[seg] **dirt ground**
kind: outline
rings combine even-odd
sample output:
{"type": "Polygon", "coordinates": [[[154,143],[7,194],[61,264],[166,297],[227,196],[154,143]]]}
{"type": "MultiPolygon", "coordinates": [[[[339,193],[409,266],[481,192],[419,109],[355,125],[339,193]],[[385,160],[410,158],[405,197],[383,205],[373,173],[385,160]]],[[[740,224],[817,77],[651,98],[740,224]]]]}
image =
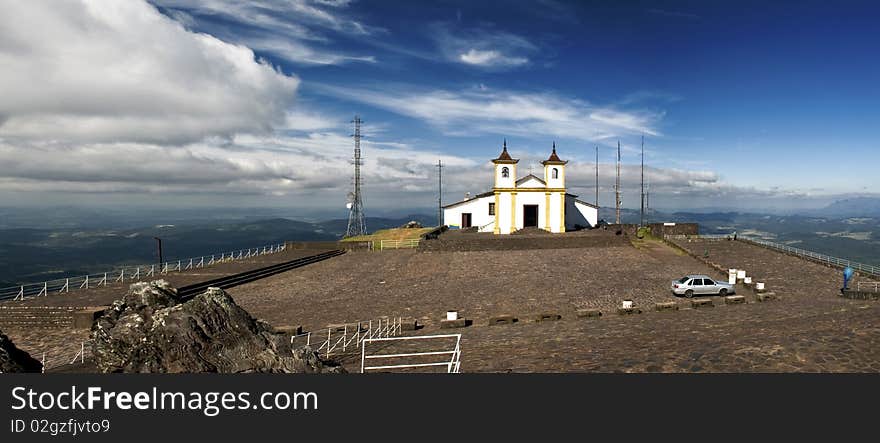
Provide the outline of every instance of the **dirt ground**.
{"type": "Polygon", "coordinates": [[[505,314],[527,316],[551,311],[569,318],[582,308],[613,309],[620,305],[623,299],[633,299],[637,305],[653,307],[654,302],[675,301],[668,288],[670,280],[689,273],[708,273],[707,266],[660,243],[655,243],[640,250],[629,246],[576,249],[552,249],[485,251],[422,252],[407,250],[375,252],[354,252],[300,269],[230,289],[230,293],[236,301],[255,316],[276,324],[300,324],[307,330],[319,329],[330,323],[341,323],[372,319],[381,316],[417,318],[424,325],[436,325],[448,310],[457,310],[461,315],[480,323],[486,322],[490,316],[505,314]]]}
{"type": "MultiPolygon", "coordinates": [[[[747,293],[748,304],[726,306],[721,297],[712,297],[716,307],[692,309],[688,301],[670,295],[669,280],[688,273],[716,274],[698,260],[658,241],[605,247],[487,251],[416,251],[350,252],[345,255],[230,289],[231,296],[253,315],[276,325],[300,325],[315,332],[331,323],[347,323],[385,316],[416,317],[425,327],[408,335],[461,334],[463,372],[880,372],[880,304],[876,302],[839,298],[840,270],[740,242],[689,242],[682,246],[723,266],[744,269],[780,296],[780,300],[758,303],[747,293]],[[461,329],[439,329],[439,322],[448,310],[456,310],[474,323],[461,329]],[[643,314],[619,316],[614,309],[627,297],[644,310],[643,314]],[[501,314],[517,315],[521,321],[511,325],[488,326],[488,317],[501,314]],[[601,309],[604,316],[594,319],[578,319],[574,311],[581,308],[601,309]],[[681,309],[673,312],[653,312],[653,302],[676,301],[681,309]],[[533,322],[532,315],[545,312],[561,314],[560,321],[533,322]]],[[[78,349],[79,332],[6,331],[19,345],[39,358],[45,348],[51,349],[59,362],[78,349]]],[[[351,372],[359,371],[359,359],[348,356],[342,361],[351,372]]]]}

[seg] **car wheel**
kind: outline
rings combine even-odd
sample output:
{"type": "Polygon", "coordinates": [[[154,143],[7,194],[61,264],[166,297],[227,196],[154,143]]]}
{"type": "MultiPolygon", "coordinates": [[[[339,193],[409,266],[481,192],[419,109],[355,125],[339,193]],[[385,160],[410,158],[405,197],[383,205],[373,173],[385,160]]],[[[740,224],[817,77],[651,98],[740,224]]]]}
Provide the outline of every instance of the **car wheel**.
{"type": "Polygon", "coordinates": [[[685,294],[684,292],[685,297],[690,298],[692,298],[694,294],[693,290],[686,290],[685,294]]]}
{"type": "Polygon", "coordinates": [[[728,290],[726,288],[721,288],[718,294],[721,296],[726,296],[728,292],[728,290]]]}

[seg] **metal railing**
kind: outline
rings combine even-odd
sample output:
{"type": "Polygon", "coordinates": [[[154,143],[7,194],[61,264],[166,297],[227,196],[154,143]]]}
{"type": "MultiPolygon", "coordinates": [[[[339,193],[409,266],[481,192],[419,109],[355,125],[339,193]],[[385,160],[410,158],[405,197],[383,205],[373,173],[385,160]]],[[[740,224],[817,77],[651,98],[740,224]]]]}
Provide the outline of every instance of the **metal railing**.
{"type": "Polygon", "coordinates": [[[849,260],[818,253],[760,239],[744,237],[741,236],[737,239],[750,243],[795,255],[804,258],[830,265],[841,267],[849,267],[856,271],[875,276],[880,276],[880,266],[869,265],[849,260]]]}
{"type": "Polygon", "coordinates": [[[141,279],[169,273],[201,268],[219,263],[228,262],[279,252],[285,250],[285,244],[277,244],[201,256],[168,261],[158,264],[127,266],[119,267],[107,272],[55,279],[37,283],[29,283],[0,289],[0,300],[22,300],[26,297],[48,296],[50,294],[68,293],[73,290],[107,286],[112,283],[124,283],[128,281],[140,281],[141,279]]]}
{"type": "Polygon", "coordinates": [[[487,232],[491,230],[493,231],[494,229],[495,220],[494,219],[488,223],[484,225],[479,227],[478,231],[481,232],[487,232]],[[488,229],[491,225],[492,229],[488,229]]]}
{"type": "MultiPolygon", "coordinates": [[[[408,249],[417,248],[421,240],[417,238],[416,239],[394,240],[378,240],[378,250],[393,249],[408,249]]],[[[374,241],[373,250],[376,250],[376,241],[374,241]]]]}
{"type": "Polygon", "coordinates": [[[447,373],[460,373],[461,348],[460,344],[461,338],[461,334],[450,334],[446,335],[436,335],[367,339],[363,340],[361,348],[361,374],[371,370],[375,371],[382,370],[413,368],[440,367],[446,366],[447,373]],[[376,342],[392,342],[396,341],[449,339],[450,338],[455,338],[455,347],[451,350],[412,352],[367,355],[366,348],[368,344],[376,342]],[[408,358],[423,357],[425,356],[449,356],[448,358],[438,362],[418,363],[387,364],[374,366],[366,366],[367,360],[408,358]]]}
{"type": "Polygon", "coordinates": [[[293,335],[290,340],[291,344],[304,338],[307,346],[320,343],[315,350],[319,353],[323,352],[327,358],[334,353],[344,353],[350,350],[356,350],[364,340],[397,336],[402,330],[402,317],[395,318],[379,318],[375,322],[372,320],[328,327],[325,334],[321,332],[309,332],[302,334],[293,335]]]}
{"type": "Polygon", "coordinates": [[[81,363],[85,363],[86,354],[91,354],[91,343],[93,343],[93,339],[89,339],[80,342],[77,347],[72,345],[68,348],[71,352],[63,353],[59,358],[47,352],[42,352],[41,355],[42,373],[45,373],[47,369],[53,368],[52,369],[64,366],[76,364],[77,362],[81,363]],[[72,357],[69,356],[73,353],[72,357]]]}
{"type": "MultiPolygon", "coordinates": [[[[840,267],[850,267],[857,271],[874,276],[880,276],[880,266],[869,265],[798,248],[753,237],[738,235],[736,240],[749,243],[790,254],[822,263],[840,267]]],[[[734,238],[732,234],[712,234],[710,235],[668,235],[664,238],[682,240],[686,239],[701,240],[716,240],[734,238]]]]}

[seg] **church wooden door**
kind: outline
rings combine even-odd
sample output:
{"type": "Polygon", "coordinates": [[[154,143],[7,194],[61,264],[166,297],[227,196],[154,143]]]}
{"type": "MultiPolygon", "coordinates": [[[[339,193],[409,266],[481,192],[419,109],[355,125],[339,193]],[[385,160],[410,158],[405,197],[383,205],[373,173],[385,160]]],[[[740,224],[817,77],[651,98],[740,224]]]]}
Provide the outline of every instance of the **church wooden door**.
{"type": "Polygon", "coordinates": [[[538,205],[523,205],[524,227],[538,227],[538,205]]]}
{"type": "Polygon", "coordinates": [[[462,213],[461,228],[466,228],[471,227],[471,213],[462,213]]]}

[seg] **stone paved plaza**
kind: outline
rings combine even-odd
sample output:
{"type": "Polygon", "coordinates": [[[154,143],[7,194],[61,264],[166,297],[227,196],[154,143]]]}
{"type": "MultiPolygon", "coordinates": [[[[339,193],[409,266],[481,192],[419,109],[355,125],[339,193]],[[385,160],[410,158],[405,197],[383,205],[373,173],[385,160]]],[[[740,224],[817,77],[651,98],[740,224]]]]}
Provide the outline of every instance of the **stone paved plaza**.
{"type": "MultiPolygon", "coordinates": [[[[692,309],[689,300],[672,296],[668,288],[670,279],[689,273],[718,274],[703,262],[661,242],[649,241],[581,248],[486,251],[413,251],[354,252],[228,290],[247,311],[275,325],[302,325],[305,330],[319,331],[331,323],[357,322],[385,315],[416,318],[425,327],[408,335],[462,333],[462,372],[880,372],[880,303],[839,298],[840,270],[740,242],[679,242],[682,248],[723,266],[744,269],[780,296],[778,300],[756,303],[754,294],[743,292],[749,304],[725,305],[722,297],[710,297],[716,306],[692,309]],[[451,308],[474,323],[461,329],[440,329],[439,322],[451,308]],[[632,299],[643,314],[619,316],[615,311],[624,298],[632,299]],[[516,315],[521,321],[508,325],[488,326],[489,317],[502,314],[516,315]],[[578,319],[575,311],[586,308],[602,310],[601,318],[578,319]],[[671,302],[680,306],[678,311],[654,312],[654,302],[671,302]],[[562,320],[535,322],[533,316],[540,313],[557,313],[562,320]]],[[[21,347],[38,357],[49,348],[60,362],[72,353],[73,344],[86,337],[85,331],[6,331],[21,347]]],[[[351,372],[359,370],[359,360],[353,354],[341,360],[351,372]]]]}

